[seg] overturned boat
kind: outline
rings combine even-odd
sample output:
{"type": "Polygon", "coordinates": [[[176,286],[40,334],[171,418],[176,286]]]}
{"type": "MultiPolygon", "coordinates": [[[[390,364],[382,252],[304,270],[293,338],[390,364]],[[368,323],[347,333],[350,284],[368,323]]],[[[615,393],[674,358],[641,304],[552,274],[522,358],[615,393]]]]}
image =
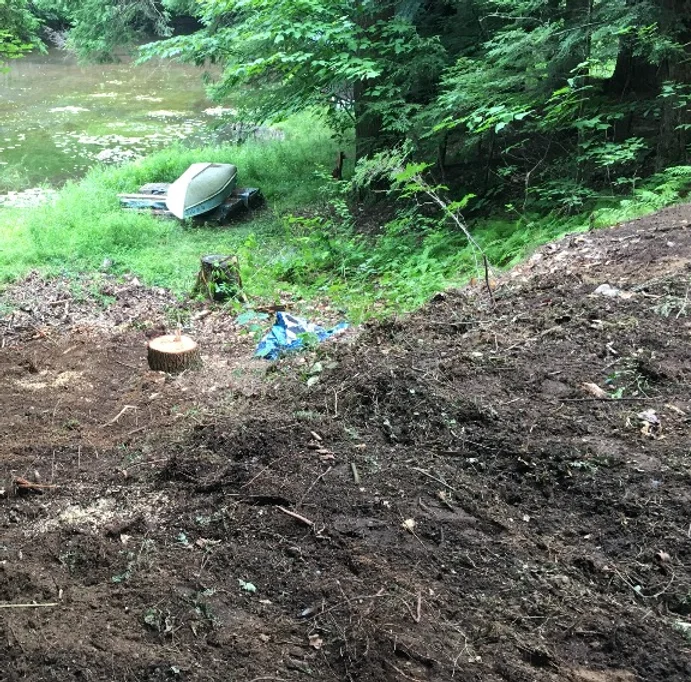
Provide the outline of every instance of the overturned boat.
{"type": "Polygon", "coordinates": [[[206,213],[220,206],[229,196],[237,184],[237,167],[231,164],[209,163],[194,163],[182,175],[169,186],[165,199],[166,208],[175,216],[180,219],[185,219],[206,213]]]}

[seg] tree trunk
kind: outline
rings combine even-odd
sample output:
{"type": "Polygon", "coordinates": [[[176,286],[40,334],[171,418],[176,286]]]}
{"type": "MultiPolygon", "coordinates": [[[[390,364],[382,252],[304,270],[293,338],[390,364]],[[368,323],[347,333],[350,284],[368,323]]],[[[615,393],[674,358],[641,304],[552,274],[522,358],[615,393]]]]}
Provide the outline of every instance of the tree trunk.
{"type": "Polygon", "coordinates": [[[382,131],[382,121],[381,116],[373,114],[368,108],[367,88],[373,86],[371,81],[355,82],[354,92],[355,104],[355,116],[356,120],[355,131],[356,161],[364,157],[369,156],[382,147],[380,140],[382,131]]]}
{"type": "Polygon", "coordinates": [[[685,164],[689,161],[688,146],[691,140],[687,126],[691,125],[691,114],[688,98],[688,87],[691,83],[691,0],[661,0],[664,14],[662,26],[666,31],[675,36],[677,42],[683,47],[684,53],[667,59],[661,64],[658,74],[661,90],[664,83],[668,83],[677,86],[677,91],[661,98],[662,105],[661,110],[659,136],[656,159],[656,170],[660,171],[669,166],[685,164]]]}
{"type": "Polygon", "coordinates": [[[648,62],[643,56],[635,54],[633,44],[628,40],[624,38],[621,42],[614,73],[607,82],[606,89],[610,95],[622,99],[632,95],[643,97],[655,94],[658,90],[658,67],[648,62]]]}
{"type": "MultiPolygon", "coordinates": [[[[385,146],[382,137],[382,119],[380,115],[371,111],[371,100],[368,93],[376,84],[376,80],[368,79],[363,81],[355,81],[353,91],[354,97],[356,161],[377,151],[385,146]]],[[[369,12],[363,9],[357,19],[358,26],[364,30],[370,29],[380,21],[384,21],[393,18],[395,11],[394,2],[386,2],[384,8],[375,12],[369,12]]],[[[366,57],[367,53],[362,53],[358,56],[366,57]]]]}
{"type": "MultiPolygon", "coordinates": [[[[614,74],[604,84],[604,93],[610,97],[620,102],[627,99],[641,100],[653,98],[659,91],[658,74],[658,67],[648,62],[643,56],[635,54],[632,42],[625,38],[621,38],[614,74]]],[[[614,142],[622,142],[632,136],[634,125],[634,114],[631,110],[627,110],[623,117],[614,123],[612,138],[614,142]]]]}

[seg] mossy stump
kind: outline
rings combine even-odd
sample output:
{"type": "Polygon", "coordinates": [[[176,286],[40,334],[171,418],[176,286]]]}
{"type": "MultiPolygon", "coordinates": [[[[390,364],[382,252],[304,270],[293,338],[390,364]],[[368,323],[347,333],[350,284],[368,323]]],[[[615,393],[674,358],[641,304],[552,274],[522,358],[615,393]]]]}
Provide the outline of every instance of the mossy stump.
{"type": "Polygon", "coordinates": [[[164,372],[173,374],[198,367],[201,363],[201,359],[197,343],[189,337],[179,334],[165,335],[154,338],[148,344],[148,364],[151,370],[164,372]]]}
{"type": "Polygon", "coordinates": [[[214,255],[201,256],[201,267],[193,291],[193,295],[202,295],[213,301],[222,302],[234,298],[242,301],[246,300],[243,290],[238,257],[234,255],[214,255]]]}

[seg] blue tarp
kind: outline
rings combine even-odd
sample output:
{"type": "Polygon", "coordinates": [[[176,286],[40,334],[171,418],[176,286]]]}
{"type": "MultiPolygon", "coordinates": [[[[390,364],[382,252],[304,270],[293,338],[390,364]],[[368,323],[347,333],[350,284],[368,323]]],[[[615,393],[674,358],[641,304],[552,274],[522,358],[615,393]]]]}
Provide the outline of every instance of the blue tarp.
{"type": "Polygon", "coordinates": [[[257,346],[255,356],[271,360],[277,359],[282,353],[301,349],[304,344],[302,335],[314,335],[320,342],[347,328],[349,324],[342,322],[328,330],[322,327],[284,312],[277,312],[276,321],[273,327],[257,346]]]}

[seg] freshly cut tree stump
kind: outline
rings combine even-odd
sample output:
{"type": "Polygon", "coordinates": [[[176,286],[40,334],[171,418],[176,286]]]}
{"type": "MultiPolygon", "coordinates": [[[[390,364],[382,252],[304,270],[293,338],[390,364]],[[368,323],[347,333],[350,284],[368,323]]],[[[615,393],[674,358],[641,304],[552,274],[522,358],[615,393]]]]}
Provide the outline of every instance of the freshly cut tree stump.
{"type": "Polygon", "coordinates": [[[148,344],[148,363],[151,370],[172,373],[178,373],[198,366],[202,363],[197,343],[189,337],[179,334],[165,335],[154,338],[148,344]]]}
{"type": "Polygon", "coordinates": [[[214,301],[224,301],[234,298],[242,300],[246,300],[243,290],[239,262],[236,255],[206,255],[201,258],[201,268],[197,276],[197,280],[193,291],[193,295],[201,294],[214,301]]]}

